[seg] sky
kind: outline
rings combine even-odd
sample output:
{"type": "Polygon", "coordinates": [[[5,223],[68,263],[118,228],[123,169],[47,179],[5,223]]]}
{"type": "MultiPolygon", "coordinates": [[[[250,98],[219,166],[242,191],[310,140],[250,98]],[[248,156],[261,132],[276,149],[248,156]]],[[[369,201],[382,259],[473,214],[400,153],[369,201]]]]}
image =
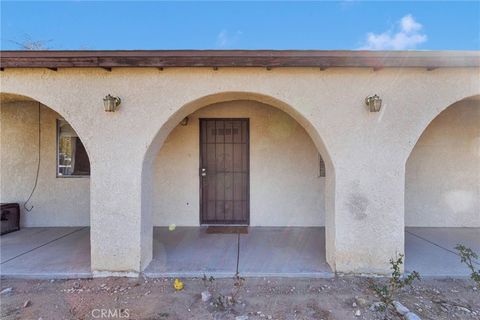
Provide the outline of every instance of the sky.
{"type": "Polygon", "coordinates": [[[330,50],[480,50],[480,1],[462,2],[458,1],[428,2],[359,1],[355,0],[332,2],[146,2],[106,1],[102,2],[66,1],[45,2],[5,1],[1,0],[1,50],[17,50],[25,46],[32,48],[44,48],[52,50],[189,49],[307,49],[330,50]]]}

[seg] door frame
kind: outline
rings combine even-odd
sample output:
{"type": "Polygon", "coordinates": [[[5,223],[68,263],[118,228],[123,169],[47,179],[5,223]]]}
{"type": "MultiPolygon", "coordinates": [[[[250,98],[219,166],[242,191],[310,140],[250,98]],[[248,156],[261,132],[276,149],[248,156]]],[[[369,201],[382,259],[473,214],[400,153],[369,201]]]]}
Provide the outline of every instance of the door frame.
{"type": "Polygon", "coordinates": [[[222,117],[218,118],[212,117],[207,118],[199,118],[199,166],[198,170],[199,188],[199,225],[202,226],[244,226],[250,226],[250,118],[238,117],[240,118],[224,118],[222,117]],[[216,120],[229,121],[242,120],[246,122],[246,146],[247,152],[246,156],[247,160],[247,177],[246,186],[247,190],[246,195],[246,210],[247,218],[245,224],[213,224],[203,223],[202,219],[203,209],[203,189],[202,184],[203,182],[201,177],[202,161],[202,120],[216,120]]]}

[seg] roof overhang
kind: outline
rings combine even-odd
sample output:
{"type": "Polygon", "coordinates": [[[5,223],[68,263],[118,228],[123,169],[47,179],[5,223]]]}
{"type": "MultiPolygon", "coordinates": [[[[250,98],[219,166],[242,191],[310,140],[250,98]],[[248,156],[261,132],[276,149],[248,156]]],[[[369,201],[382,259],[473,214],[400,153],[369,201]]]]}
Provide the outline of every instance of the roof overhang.
{"type": "Polygon", "coordinates": [[[376,69],[387,68],[425,68],[429,69],[442,68],[480,67],[480,51],[336,51],[302,50],[178,50],[138,51],[0,51],[0,65],[1,69],[10,68],[87,68],[96,67],[108,69],[119,67],[154,67],[158,68],[177,67],[258,67],[270,68],[289,67],[316,67],[325,69],[337,67],[372,68],[376,69]]]}

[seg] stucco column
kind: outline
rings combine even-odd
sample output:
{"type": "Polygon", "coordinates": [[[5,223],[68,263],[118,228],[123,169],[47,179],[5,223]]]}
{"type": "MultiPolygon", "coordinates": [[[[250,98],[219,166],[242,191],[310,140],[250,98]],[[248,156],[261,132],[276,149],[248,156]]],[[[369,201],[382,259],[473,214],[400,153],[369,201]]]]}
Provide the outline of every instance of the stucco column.
{"type": "Polygon", "coordinates": [[[91,185],[91,267],[95,276],[112,275],[128,275],[135,276],[145,268],[151,260],[152,250],[152,236],[151,232],[152,226],[150,222],[142,217],[141,206],[141,193],[142,189],[141,180],[141,163],[140,152],[133,150],[127,150],[123,148],[113,148],[107,152],[103,152],[101,159],[92,164],[91,185]]]}
{"type": "Polygon", "coordinates": [[[334,207],[327,211],[326,227],[327,231],[327,260],[335,271],[343,273],[369,273],[388,274],[390,270],[389,259],[404,251],[404,166],[400,161],[391,161],[385,157],[379,151],[371,153],[367,152],[363,156],[351,157],[344,157],[345,161],[336,166],[334,182],[329,200],[334,207]]]}

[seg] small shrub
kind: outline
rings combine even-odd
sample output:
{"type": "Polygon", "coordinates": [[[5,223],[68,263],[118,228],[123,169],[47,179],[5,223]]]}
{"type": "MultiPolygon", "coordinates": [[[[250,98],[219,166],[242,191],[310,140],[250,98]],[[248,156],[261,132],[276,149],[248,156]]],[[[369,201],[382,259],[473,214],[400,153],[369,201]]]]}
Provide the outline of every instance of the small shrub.
{"type": "Polygon", "coordinates": [[[216,309],[222,311],[226,311],[227,309],[235,304],[235,302],[231,296],[226,296],[222,294],[220,294],[212,302],[216,309]]]}
{"type": "Polygon", "coordinates": [[[215,280],[216,279],[212,276],[208,277],[204,274],[202,278],[203,283],[206,288],[210,290],[215,280]]]}
{"type": "Polygon", "coordinates": [[[461,244],[456,244],[458,245],[454,248],[459,252],[459,255],[461,259],[461,263],[463,263],[467,265],[471,272],[471,279],[475,281],[479,287],[480,285],[480,269],[477,270],[475,269],[473,260],[479,258],[478,254],[471,249],[461,244]]]}
{"type": "Polygon", "coordinates": [[[240,292],[241,290],[244,286],[245,282],[245,278],[241,277],[237,274],[235,277],[234,285],[234,289],[232,295],[233,299],[235,300],[237,296],[240,292]]]}
{"type": "Polygon", "coordinates": [[[391,276],[387,284],[383,285],[378,285],[372,281],[371,288],[380,298],[383,305],[380,309],[383,311],[390,306],[393,306],[393,301],[397,291],[402,288],[406,286],[410,286],[416,279],[420,280],[420,274],[415,271],[403,278],[400,270],[403,263],[404,254],[400,254],[394,259],[390,259],[390,263],[392,271],[391,276]]]}
{"type": "MultiPolygon", "coordinates": [[[[241,290],[244,286],[245,282],[245,278],[241,277],[237,274],[234,279],[233,287],[230,295],[225,295],[220,293],[213,299],[212,304],[217,310],[223,311],[227,311],[231,308],[238,302],[237,297],[241,290]]],[[[211,275],[208,279],[205,274],[202,279],[205,286],[211,293],[214,293],[213,283],[215,279],[211,275]]]]}

